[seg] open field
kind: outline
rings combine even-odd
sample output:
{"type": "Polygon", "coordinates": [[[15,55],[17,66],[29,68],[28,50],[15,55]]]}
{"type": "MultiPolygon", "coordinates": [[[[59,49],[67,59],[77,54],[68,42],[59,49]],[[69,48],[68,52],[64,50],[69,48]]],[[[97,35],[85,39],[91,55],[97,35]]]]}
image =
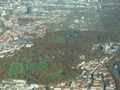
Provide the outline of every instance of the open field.
{"type": "Polygon", "coordinates": [[[29,69],[34,70],[32,71],[43,70],[49,66],[48,62],[47,64],[47,59],[40,57],[39,58],[40,60],[41,58],[43,62],[41,63],[32,62],[32,58],[30,58],[29,62],[23,64],[22,62],[22,64],[18,62],[12,63],[8,73],[10,75],[14,75],[24,72],[29,69]]]}
{"type": "Polygon", "coordinates": [[[49,64],[45,62],[39,64],[39,63],[34,62],[32,63],[28,63],[27,65],[29,70],[30,69],[35,71],[38,70],[43,70],[49,66],[49,64]]]}
{"type": "Polygon", "coordinates": [[[19,63],[12,63],[11,66],[11,68],[10,68],[8,73],[11,75],[15,75],[19,73],[22,73],[24,71],[22,65],[19,63]]]}
{"type": "Polygon", "coordinates": [[[63,76],[63,72],[59,72],[61,73],[58,73],[50,75],[52,78],[55,78],[63,76]]]}
{"type": "Polygon", "coordinates": [[[55,39],[53,39],[54,42],[59,43],[65,43],[66,41],[66,39],[62,37],[58,37],[55,39]]]}
{"type": "Polygon", "coordinates": [[[47,62],[47,59],[45,58],[39,57],[40,60],[41,58],[43,62],[47,62]]]}

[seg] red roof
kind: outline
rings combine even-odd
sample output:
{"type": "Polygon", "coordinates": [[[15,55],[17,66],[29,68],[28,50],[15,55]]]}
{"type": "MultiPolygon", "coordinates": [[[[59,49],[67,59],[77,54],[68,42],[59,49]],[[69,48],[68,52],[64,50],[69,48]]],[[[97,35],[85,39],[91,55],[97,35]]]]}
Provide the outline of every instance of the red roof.
{"type": "Polygon", "coordinates": [[[78,87],[81,89],[88,89],[88,87],[78,87]]]}
{"type": "Polygon", "coordinates": [[[77,89],[81,90],[78,88],[80,87],[72,87],[72,90],[77,89]]]}
{"type": "Polygon", "coordinates": [[[64,87],[58,86],[53,87],[56,88],[62,88],[64,87]]]}
{"type": "Polygon", "coordinates": [[[64,87],[61,89],[70,89],[71,90],[73,88],[71,87],[64,87]]]}
{"type": "Polygon", "coordinates": [[[56,86],[56,84],[49,84],[49,86],[56,86]]]}
{"type": "Polygon", "coordinates": [[[81,82],[77,81],[73,83],[77,84],[81,84],[81,82]]]}
{"type": "Polygon", "coordinates": [[[63,81],[60,83],[70,83],[72,81],[63,81]]]}

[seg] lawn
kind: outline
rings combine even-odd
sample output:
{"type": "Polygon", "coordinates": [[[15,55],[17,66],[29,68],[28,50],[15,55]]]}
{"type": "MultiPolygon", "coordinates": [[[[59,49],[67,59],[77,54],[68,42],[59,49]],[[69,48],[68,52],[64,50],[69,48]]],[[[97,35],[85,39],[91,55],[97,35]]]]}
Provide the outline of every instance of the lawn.
{"type": "Polygon", "coordinates": [[[66,39],[62,37],[58,37],[55,39],[53,39],[54,42],[59,43],[65,43],[66,41],[66,39]]]}
{"type": "Polygon", "coordinates": [[[43,70],[49,66],[49,64],[45,62],[38,64],[40,63],[33,62],[32,63],[28,63],[27,65],[29,70],[30,69],[35,71],[38,70],[43,70]]]}
{"type": "Polygon", "coordinates": [[[33,59],[31,58],[29,58],[28,61],[33,61],[33,59]]]}
{"type": "Polygon", "coordinates": [[[11,68],[9,70],[9,74],[11,75],[15,75],[19,73],[23,72],[23,68],[20,64],[16,63],[16,65],[14,62],[12,65],[11,63],[11,68]]]}
{"type": "Polygon", "coordinates": [[[30,69],[34,71],[41,70],[43,70],[49,66],[49,65],[46,61],[48,60],[44,58],[39,57],[41,58],[39,59],[43,59],[44,62],[41,63],[31,62],[30,61],[24,65],[23,65],[18,62],[12,63],[10,68],[8,74],[13,75],[14,75],[24,72],[28,69],[30,69]]]}
{"type": "Polygon", "coordinates": [[[47,62],[47,59],[45,58],[40,57],[38,58],[43,60],[43,62],[47,62]]]}
{"type": "Polygon", "coordinates": [[[63,72],[59,73],[58,73],[50,75],[52,78],[55,78],[63,76],[63,72]]]}

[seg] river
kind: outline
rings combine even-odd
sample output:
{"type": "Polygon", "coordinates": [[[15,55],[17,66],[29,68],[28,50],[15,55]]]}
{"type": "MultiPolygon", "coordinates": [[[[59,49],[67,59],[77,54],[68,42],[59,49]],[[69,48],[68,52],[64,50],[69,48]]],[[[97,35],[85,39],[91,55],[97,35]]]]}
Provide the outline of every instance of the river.
{"type": "Polygon", "coordinates": [[[120,80],[120,71],[118,70],[118,66],[120,63],[120,61],[117,61],[113,66],[113,70],[120,80]]]}

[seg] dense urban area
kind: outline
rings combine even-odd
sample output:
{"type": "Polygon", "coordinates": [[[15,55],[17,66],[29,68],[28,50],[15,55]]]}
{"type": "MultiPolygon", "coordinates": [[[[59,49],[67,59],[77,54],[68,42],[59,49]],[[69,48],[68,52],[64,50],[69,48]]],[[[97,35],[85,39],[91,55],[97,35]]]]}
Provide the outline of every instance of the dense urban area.
{"type": "Polygon", "coordinates": [[[120,45],[120,9],[120,0],[0,0],[0,82],[0,90],[120,90],[120,80],[119,76],[116,76],[116,72],[114,72],[113,68],[119,69],[120,74],[120,66],[114,63],[120,61],[119,51],[120,45]]]}

